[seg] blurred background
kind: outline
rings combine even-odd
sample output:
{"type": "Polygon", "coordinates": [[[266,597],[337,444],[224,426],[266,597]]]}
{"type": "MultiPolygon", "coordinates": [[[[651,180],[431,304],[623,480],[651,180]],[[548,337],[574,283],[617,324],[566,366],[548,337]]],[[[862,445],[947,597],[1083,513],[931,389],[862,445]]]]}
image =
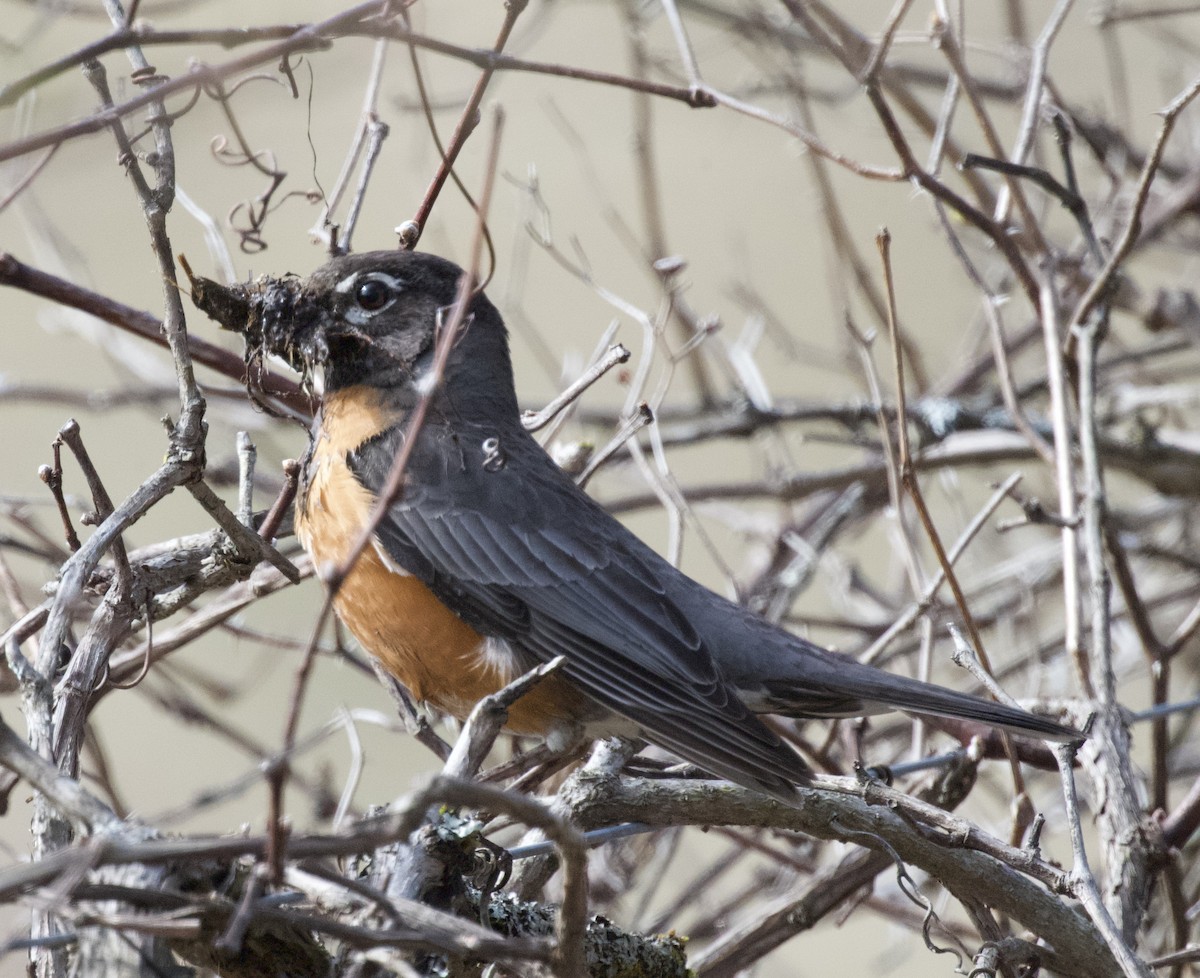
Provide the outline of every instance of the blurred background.
{"type": "MultiPolygon", "coordinates": [[[[984,277],[1011,336],[1035,335],[1013,349],[1014,384],[1037,405],[1046,362],[1033,311],[989,240],[953,213],[942,224],[927,193],[899,176],[897,153],[861,84],[791,9],[807,8],[848,51],[879,40],[894,4],[863,0],[835,13],[811,4],[534,0],[518,19],[506,53],[531,62],[604,72],[686,90],[691,80],[668,10],[678,11],[702,81],[728,98],[713,108],[550,72],[497,71],[455,172],[474,195],[482,185],[497,106],[505,115],[488,224],[496,252],[489,294],[509,322],[522,404],[537,409],[570,383],[607,343],[624,342],[634,357],[582,396],[555,444],[606,444],[639,400],[652,402],[660,433],[640,432],[648,467],[619,452],[588,486],[642,536],[717,591],[757,602],[817,641],[858,654],[894,620],[937,566],[911,513],[898,516],[881,481],[855,477],[856,467],[883,465],[869,358],[889,404],[895,395],[875,234],[890,229],[898,317],[908,346],[909,396],[952,413],[1000,405],[981,293],[954,248],[984,277]],[[831,529],[820,521],[857,484],[872,499],[831,529]],[[749,407],[793,420],[731,430],[749,407]],[[849,165],[821,158],[796,137],[799,126],[849,165]],[[685,516],[659,505],[665,484],[690,502],[685,516]],[[669,474],[648,479],[659,437],[669,474]],[[651,264],[671,255],[680,263],[668,281],[651,264]],[[695,433],[727,422],[728,436],[695,433]]],[[[376,78],[375,117],[388,127],[351,242],[355,251],[396,246],[396,227],[413,217],[440,159],[424,111],[447,141],[480,70],[452,54],[349,36],[290,59],[296,91],[273,63],[223,79],[227,102],[185,91],[170,96],[179,198],[167,221],[171,241],[197,273],[221,280],[312,270],[324,260],[319,226],[376,78]]],[[[954,167],[964,152],[995,155],[966,97],[946,116],[952,67],[934,21],[945,18],[1004,151],[1018,140],[1029,72],[1044,52],[1046,83],[1027,162],[1064,179],[1048,106],[1067,113],[1083,195],[1105,245],[1121,232],[1133,181],[1160,127],[1160,111],[1200,69],[1200,6],[1140,14],[1132,3],[947,3],[915,1],[897,25],[888,56],[888,94],[922,165],[937,154],[937,132],[950,134],[936,169],[946,186],[991,212],[1004,178],[954,167]]],[[[296,667],[316,620],[320,585],[310,580],[266,597],[161,660],[134,690],[109,690],[96,706],[82,766],[90,785],[118,808],[169,832],[262,831],[267,790],[255,770],[280,744],[296,667]]],[[[161,419],[180,410],[168,352],[83,314],[11,288],[0,291],[0,539],[8,584],[0,625],[16,620],[55,575],[62,531],[39,470],[62,423],[74,417],[113,499],[122,500],[159,466],[167,446],[161,419]]],[[[163,283],[113,137],[105,130],[0,161],[0,251],[133,307],[161,316],[163,283]]],[[[325,827],[344,793],[353,812],[395,798],[440,762],[405,733],[389,700],[346,637],[327,631],[300,717],[301,753],[286,808],[297,829],[325,827]]],[[[1182,299],[1197,276],[1194,217],[1164,191],[1153,202],[1173,223],[1138,252],[1107,351],[1117,355],[1172,342],[1139,362],[1148,373],[1116,379],[1105,417],[1135,444],[1140,430],[1180,449],[1179,482],[1193,479],[1196,319],[1182,299]],[[1153,318],[1162,293],[1190,314],[1153,318]]],[[[607,858],[655,867],[605,910],[625,927],[693,935],[693,954],[842,854],[792,838],[765,838],[793,863],[755,856],[741,835],[690,831],[663,834],[607,858]]],[[[1022,517],[1008,502],[963,559],[999,676],[1016,697],[1077,695],[1063,658],[1059,530],[1031,525],[997,534],[995,521],[1022,517]]],[[[954,963],[922,947],[919,909],[905,900],[889,870],[870,892],[758,961],[753,974],[949,975],[954,963]]],[[[237,380],[199,369],[208,404],[208,480],[232,504],[237,486],[236,432],[247,431],[259,451],[255,508],[267,508],[279,488],[282,461],[304,453],[306,429],[253,408],[237,380]]],[[[1019,470],[1024,495],[1055,505],[1054,472],[1027,449],[978,441],[978,457],[930,469],[924,480],[944,541],[954,541],[1000,480],[1019,470]]],[[[2,2],[0,85],[10,85],[111,32],[100,4],[2,2]]],[[[340,12],[341,3],[144,0],[136,23],[166,32],[316,22],[340,12]]],[[[95,113],[96,93],[73,66],[0,107],[0,141],[9,145],[95,113]]],[[[501,4],[447,0],[410,6],[413,31],[449,45],[488,49],[505,14],[501,4]]],[[[1136,457],[1112,477],[1113,506],[1171,527],[1171,547],[1186,555],[1192,532],[1187,510],[1138,477],[1136,457]]],[[[974,681],[949,663],[948,598],[934,610],[921,661],[921,625],[888,650],[889,669],[921,669],[960,689],[974,681]]],[[[419,247],[465,263],[477,218],[460,191],[448,185],[431,213],[419,247]]],[[[126,533],[130,549],[211,530],[211,520],[186,492],[173,493],[126,533]]],[[[1195,569],[1180,558],[1139,569],[1169,632],[1196,599],[1195,569]]],[[[146,47],[157,73],[177,79],[201,62],[220,66],[254,48],[196,41],[146,47]]],[[[1053,196],[1026,188],[1056,261],[1085,266],[1078,224],[1053,196]]],[[[1012,784],[990,769],[963,811],[1003,839],[1013,830],[1012,784]]],[[[1133,710],[1154,700],[1142,650],[1124,618],[1116,626],[1123,704],[1133,710]]],[[[954,746],[942,735],[914,736],[907,718],[878,720],[874,764],[954,746]]],[[[1163,165],[1171,192],[1190,193],[1200,113],[1182,114],[1163,165]]],[[[18,784],[0,826],[7,862],[27,858],[30,792],[18,784]]],[[[139,93],[122,53],[103,55],[117,103],[139,93]]],[[[240,343],[186,305],[191,333],[241,354],[240,343]]],[[[1031,776],[1033,808],[1061,811],[1057,778],[1031,776]]],[[[63,486],[75,516],[91,508],[84,480],[68,461],[63,486]]],[[[966,918],[932,882],[922,881],[936,909],[960,930],[966,918]]],[[[1042,846],[1069,860],[1067,839],[1053,819],[1042,846]]],[[[22,931],[26,908],[8,907],[2,937],[22,931]]],[[[0,974],[24,974],[23,953],[0,958],[0,974]]],[[[797,736],[820,747],[827,727],[811,723],[797,736]]],[[[1182,745],[1171,776],[1186,777],[1194,762],[1182,745]]],[[[1183,661],[1174,688],[1185,694],[1194,674],[1183,661]]],[[[160,637],[203,605],[154,626],[160,637]]],[[[0,711],[15,726],[21,709],[14,695],[0,711]]]]}

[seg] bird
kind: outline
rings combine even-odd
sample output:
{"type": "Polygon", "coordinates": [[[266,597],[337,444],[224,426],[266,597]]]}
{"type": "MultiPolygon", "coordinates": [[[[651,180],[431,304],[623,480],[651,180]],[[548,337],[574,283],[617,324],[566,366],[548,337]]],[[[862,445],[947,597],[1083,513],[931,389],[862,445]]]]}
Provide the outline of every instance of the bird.
{"type": "Polygon", "coordinates": [[[808,763],[761,719],[762,713],[791,718],[853,717],[894,710],[975,721],[1026,736],[1058,741],[1078,740],[1080,733],[1047,717],[867,666],[782,629],[692,579],[661,556],[575,484],[525,428],[517,396],[506,328],[497,307],[477,288],[439,365],[438,336],[447,325],[465,273],[456,264],[432,254],[396,249],[335,256],[305,279],[266,277],[247,287],[193,280],[193,296],[202,310],[247,336],[248,354],[276,353],[305,374],[321,374],[322,392],[295,504],[295,534],[318,568],[342,567],[389,481],[398,454],[407,451],[402,486],[387,506],[356,562],[339,582],[333,601],[336,614],[363,647],[414,696],[440,712],[463,720],[479,700],[535,667],[562,657],[561,666],[510,708],[507,730],[541,738],[556,750],[590,737],[637,736],[715,776],[789,802],[814,775],[808,763]]]}

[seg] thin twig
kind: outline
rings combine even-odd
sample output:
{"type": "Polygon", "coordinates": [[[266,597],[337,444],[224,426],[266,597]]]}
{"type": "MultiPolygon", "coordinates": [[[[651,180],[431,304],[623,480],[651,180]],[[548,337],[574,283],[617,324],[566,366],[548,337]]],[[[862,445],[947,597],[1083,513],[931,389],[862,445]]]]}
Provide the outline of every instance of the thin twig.
{"type": "Polygon", "coordinates": [[[1058,297],[1052,277],[1047,275],[1041,284],[1040,307],[1054,438],[1059,514],[1063,526],[1061,531],[1065,648],[1074,666],[1077,680],[1086,695],[1093,695],[1092,680],[1082,645],[1082,606],[1079,592],[1080,570],[1075,528],[1077,511],[1072,437],[1066,379],[1062,356],[1058,297]]]}
{"type": "MultiPolygon", "coordinates": [[[[495,70],[489,66],[483,70],[470,95],[433,178],[415,214],[403,227],[401,246],[410,250],[418,243],[432,209],[464,145],[478,123],[479,108],[495,70]]],[[[528,0],[509,0],[505,5],[505,16],[492,50],[498,54],[503,51],[517,19],[526,8],[528,0]]],[[[481,200],[477,214],[479,226],[486,226],[487,199],[489,192],[481,200]]],[[[494,164],[489,172],[494,173],[494,164]]]]}
{"type": "Polygon", "coordinates": [[[299,583],[301,576],[295,565],[282,554],[265,538],[241,522],[218,495],[204,481],[196,481],[188,484],[187,488],[204,509],[227,534],[243,559],[268,562],[293,583],[299,583]]]}
{"type": "Polygon", "coordinates": [[[1119,268],[1136,243],[1141,226],[1142,213],[1148,199],[1151,184],[1159,168],[1166,145],[1179,115],[1200,92],[1200,78],[1197,78],[1162,110],[1163,120],[1150,153],[1143,166],[1135,189],[1128,219],[1105,264],[1076,305],[1069,321],[1073,327],[1084,323],[1094,307],[1108,291],[1119,268]]]}
{"type": "Polygon", "coordinates": [[[617,432],[606,445],[593,455],[582,472],[576,478],[576,484],[583,489],[594,474],[641,430],[653,422],[654,416],[649,406],[643,402],[634,415],[623,423],[617,432]]]}
{"type": "Polygon", "coordinates": [[[1074,780],[1074,764],[1075,746],[1070,744],[1057,744],[1053,748],[1060,770],[1061,780],[1073,854],[1073,864],[1070,877],[1071,891],[1081,903],[1113,956],[1118,962],[1126,978],[1151,978],[1153,972],[1149,965],[1141,960],[1123,938],[1101,897],[1099,889],[1089,864],[1080,816],[1080,807],[1074,780]]]}
{"type": "Polygon", "coordinates": [[[613,368],[628,361],[631,355],[629,350],[619,343],[610,347],[601,358],[593,362],[577,379],[539,411],[525,411],[522,416],[522,424],[528,431],[535,432],[544,427],[566,408],[572,404],[590,387],[613,368]]]}
{"type": "Polygon", "coordinates": [[[507,720],[509,708],[562,666],[566,660],[562,655],[549,662],[538,666],[478,702],[469,715],[450,755],[446,760],[442,773],[448,777],[470,779],[475,777],[507,720]]]}

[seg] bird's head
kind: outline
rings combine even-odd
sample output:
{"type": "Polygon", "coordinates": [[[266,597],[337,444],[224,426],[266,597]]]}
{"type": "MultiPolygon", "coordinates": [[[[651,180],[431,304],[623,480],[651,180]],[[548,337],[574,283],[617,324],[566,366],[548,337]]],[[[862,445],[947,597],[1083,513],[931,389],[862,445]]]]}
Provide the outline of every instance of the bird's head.
{"type": "MultiPolygon", "coordinates": [[[[265,353],[280,356],[307,379],[321,370],[326,393],[361,383],[387,389],[418,388],[431,364],[437,337],[450,318],[463,272],[457,265],[433,255],[396,250],[370,252],[334,258],[305,279],[290,274],[282,277],[266,276],[245,285],[224,286],[210,280],[189,275],[195,305],[224,327],[245,336],[247,364],[256,365],[265,353]]],[[[481,293],[472,298],[463,335],[456,343],[486,357],[488,341],[507,366],[507,350],[500,316],[481,293]]],[[[469,351],[456,351],[456,360],[470,357],[469,351]]]]}

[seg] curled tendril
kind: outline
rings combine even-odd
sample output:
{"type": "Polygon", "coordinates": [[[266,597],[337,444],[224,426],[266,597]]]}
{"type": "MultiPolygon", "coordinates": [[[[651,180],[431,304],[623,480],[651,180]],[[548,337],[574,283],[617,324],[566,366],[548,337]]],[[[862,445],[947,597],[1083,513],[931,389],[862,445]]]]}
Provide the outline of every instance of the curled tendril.
{"type": "Polygon", "coordinates": [[[882,837],[872,832],[850,829],[841,824],[841,831],[846,837],[870,840],[870,847],[882,850],[892,859],[897,868],[897,886],[908,899],[925,912],[922,927],[922,937],[927,949],[938,954],[952,954],[956,959],[956,971],[963,974],[965,956],[958,948],[938,945],[931,937],[931,931],[935,924],[944,927],[931,902],[920,891],[918,885],[908,872],[906,865],[895,849],[882,837]]]}

